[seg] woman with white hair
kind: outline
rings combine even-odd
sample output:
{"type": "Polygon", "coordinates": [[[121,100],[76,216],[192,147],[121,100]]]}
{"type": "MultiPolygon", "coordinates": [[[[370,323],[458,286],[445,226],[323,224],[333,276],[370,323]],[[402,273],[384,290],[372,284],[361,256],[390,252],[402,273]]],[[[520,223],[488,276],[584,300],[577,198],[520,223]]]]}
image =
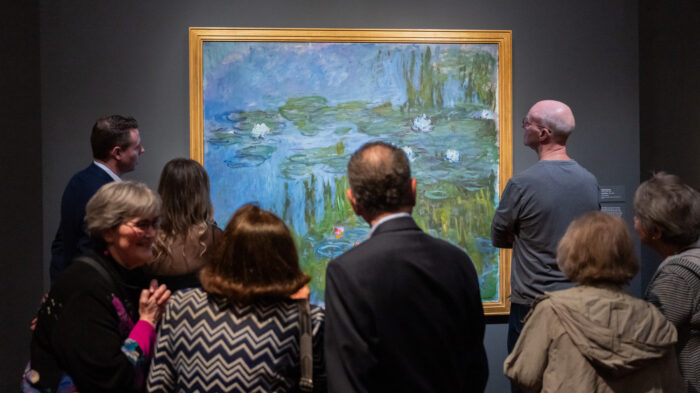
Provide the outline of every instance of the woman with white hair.
{"type": "Polygon", "coordinates": [[[152,244],[159,228],[160,198],[143,183],[127,181],[109,183],[101,187],[86,205],[86,225],[95,245],[94,251],[76,258],[52,287],[38,314],[31,345],[31,359],[23,385],[24,392],[142,392],[155,339],[155,328],[171,292],[153,280],[148,287],[137,279],[136,269],[152,259],[152,244]]]}

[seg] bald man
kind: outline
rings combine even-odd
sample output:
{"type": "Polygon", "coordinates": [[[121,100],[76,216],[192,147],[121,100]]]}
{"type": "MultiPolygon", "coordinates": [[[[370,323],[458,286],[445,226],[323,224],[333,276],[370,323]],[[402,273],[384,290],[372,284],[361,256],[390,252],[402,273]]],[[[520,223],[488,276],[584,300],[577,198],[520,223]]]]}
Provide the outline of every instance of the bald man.
{"type": "Polygon", "coordinates": [[[534,150],[539,158],[538,163],[510,179],[503,193],[492,223],[492,242],[495,247],[513,249],[511,273],[511,311],[509,319],[508,352],[512,351],[523,325],[522,321],[536,297],[546,291],[560,290],[573,286],[559,269],[556,262],[556,247],[571,221],[585,212],[599,209],[599,190],[596,178],[567,155],[566,144],[575,126],[574,114],[567,105],[559,101],[545,100],[535,103],[521,123],[524,133],[524,144],[534,150]]]}

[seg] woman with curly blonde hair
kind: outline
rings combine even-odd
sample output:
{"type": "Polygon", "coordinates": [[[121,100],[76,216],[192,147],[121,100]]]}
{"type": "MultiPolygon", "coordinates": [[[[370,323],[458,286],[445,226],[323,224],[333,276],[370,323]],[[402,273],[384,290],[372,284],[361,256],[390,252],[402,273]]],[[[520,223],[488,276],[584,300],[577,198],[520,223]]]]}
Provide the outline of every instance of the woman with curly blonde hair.
{"type": "Polygon", "coordinates": [[[154,261],[145,269],[174,291],[181,288],[200,286],[196,275],[211,255],[217,240],[222,232],[216,225],[213,219],[213,208],[210,199],[210,183],[206,172],[202,166],[194,160],[177,157],[166,164],[161,174],[158,191],[163,202],[161,231],[154,244],[154,261]]]}

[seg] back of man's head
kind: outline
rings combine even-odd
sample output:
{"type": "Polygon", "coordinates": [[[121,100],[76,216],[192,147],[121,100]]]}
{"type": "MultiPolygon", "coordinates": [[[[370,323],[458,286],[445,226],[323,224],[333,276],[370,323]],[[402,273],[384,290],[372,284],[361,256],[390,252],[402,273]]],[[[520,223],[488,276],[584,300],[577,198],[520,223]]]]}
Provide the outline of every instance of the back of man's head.
{"type": "Polygon", "coordinates": [[[412,207],[414,203],[411,185],[411,172],[409,162],[404,151],[390,144],[382,142],[371,142],[364,145],[352,155],[348,164],[348,176],[350,187],[358,208],[365,212],[370,216],[375,217],[381,214],[396,212],[406,207],[412,207]]]}
{"type": "Polygon", "coordinates": [[[530,113],[534,120],[551,131],[554,140],[560,144],[565,144],[569,136],[573,131],[575,127],[575,119],[572,111],[569,106],[562,102],[553,100],[543,100],[538,102],[531,108],[530,113]]]}
{"type": "Polygon", "coordinates": [[[139,128],[136,120],[132,117],[125,117],[118,115],[110,115],[98,119],[93,127],[90,140],[94,159],[106,160],[114,147],[118,146],[125,149],[131,142],[131,130],[139,128]]]}

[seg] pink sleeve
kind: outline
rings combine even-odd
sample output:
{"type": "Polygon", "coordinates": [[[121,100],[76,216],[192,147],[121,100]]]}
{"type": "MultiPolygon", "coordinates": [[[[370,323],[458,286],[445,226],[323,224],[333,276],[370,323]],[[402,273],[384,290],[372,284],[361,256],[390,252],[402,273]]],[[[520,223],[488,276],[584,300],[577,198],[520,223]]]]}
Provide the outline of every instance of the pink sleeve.
{"type": "Polygon", "coordinates": [[[147,359],[151,358],[153,344],[155,340],[156,335],[156,331],[154,327],[148,322],[143,320],[139,320],[129,334],[129,338],[137,342],[142,351],[144,357],[147,359]]]}

